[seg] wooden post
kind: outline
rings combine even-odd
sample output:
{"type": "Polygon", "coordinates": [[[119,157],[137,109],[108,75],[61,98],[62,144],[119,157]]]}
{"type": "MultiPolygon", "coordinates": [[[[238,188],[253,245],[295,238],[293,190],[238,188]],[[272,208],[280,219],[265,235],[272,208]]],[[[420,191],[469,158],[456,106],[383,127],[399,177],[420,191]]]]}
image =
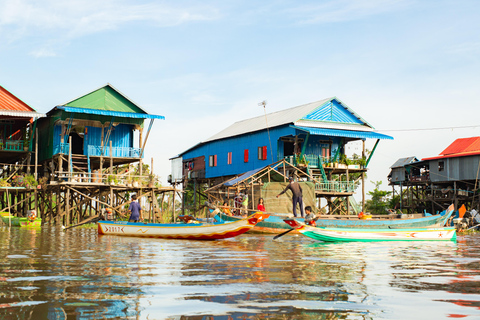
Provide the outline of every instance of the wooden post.
{"type": "Polygon", "coordinates": [[[109,169],[111,176],[113,173],[113,155],[112,151],[113,151],[112,145],[112,141],[110,139],[109,144],[110,160],[110,171],[109,169]]]}
{"type": "Polygon", "coordinates": [[[172,193],[172,204],[173,216],[175,222],[176,220],[176,214],[175,199],[175,189],[172,193]]]}
{"type": "Polygon", "coordinates": [[[103,139],[103,127],[102,130],[102,136],[101,145],[100,162],[99,166],[100,174],[100,183],[104,183],[103,178],[103,150],[104,146],[103,139]]]}
{"type": "MultiPolygon", "coordinates": [[[[365,212],[365,173],[363,170],[362,175],[362,212],[365,212]]],[[[363,147],[362,148],[362,159],[366,158],[365,157],[365,140],[362,140],[363,147]]]]}
{"type": "MultiPolygon", "coordinates": [[[[38,145],[38,128],[36,128],[35,135],[35,169],[34,174],[35,180],[38,180],[38,145]]],[[[37,209],[35,204],[35,210],[37,209]]]]}
{"type": "Polygon", "coordinates": [[[72,138],[70,135],[69,140],[69,147],[68,164],[68,179],[69,183],[71,181],[72,173],[72,165],[71,167],[72,161],[72,138]]]}
{"type": "MultiPolygon", "coordinates": [[[[350,213],[350,209],[349,196],[346,197],[347,207],[347,215],[351,214],[350,213]]],[[[349,185],[349,173],[348,166],[346,171],[346,175],[347,189],[349,185]]]]}
{"type": "Polygon", "coordinates": [[[66,225],[68,226],[70,223],[70,190],[71,189],[67,188],[66,193],[65,203],[66,211],[66,225]]]}

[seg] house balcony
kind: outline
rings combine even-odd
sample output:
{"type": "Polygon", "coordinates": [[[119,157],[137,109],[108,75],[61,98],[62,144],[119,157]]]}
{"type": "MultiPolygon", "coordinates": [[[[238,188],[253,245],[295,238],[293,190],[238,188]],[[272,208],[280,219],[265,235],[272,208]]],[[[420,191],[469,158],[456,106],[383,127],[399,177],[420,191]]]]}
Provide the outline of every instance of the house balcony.
{"type": "Polygon", "coordinates": [[[304,154],[302,160],[299,160],[298,157],[292,155],[287,157],[286,155],[285,160],[295,166],[308,165],[308,168],[313,169],[318,169],[322,166],[324,168],[355,169],[362,169],[365,167],[358,163],[360,159],[347,159],[347,163],[348,162],[352,163],[348,165],[343,163],[339,163],[338,161],[334,161],[329,157],[323,157],[319,155],[313,154],[304,154]]]}
{"type": "Polygon", "coordinates": [[[0,139],[0,150],[3,151],[25,151],[24,148],[24,141],[22,140],[12,140],[8,139],[6,140],[0,139]]]}
{"type": "MultiPolygon", "coordinates": [[[[141,150],[140,148],[126,147],[112,147],[112,157],[117,158],[140,158],[141,150]]],[[[102,156],[106,157],[110,157],[110,147],[105,147],[102,154],[101,146],[92,145],[88,145],[87,152],[84,154],[91,157],[98,157],[102,156]]],[[[69,151],[69,143],[61,143],[54,146],[53,155],[61,153],[68,155],[69,151]]]]}
{"type": "Polygon", "coordinates": [[[355,191],[355,185],[354,181],[327,181],[329,182],[315,183],[315,191],[319,193],[336,193],[334,194],[343,193],[354,193],[355,191]]]}

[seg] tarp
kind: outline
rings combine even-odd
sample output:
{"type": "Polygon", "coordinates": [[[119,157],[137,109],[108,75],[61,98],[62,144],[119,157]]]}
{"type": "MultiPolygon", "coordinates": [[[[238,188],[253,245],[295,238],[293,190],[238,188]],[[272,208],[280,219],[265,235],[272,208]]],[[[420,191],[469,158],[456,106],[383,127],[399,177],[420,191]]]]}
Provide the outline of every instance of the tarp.
{"type": "MultiPolygon", "coordinates": [[[[289,190],[277,198],[276,196],[285,189],[289,182],[270,182],[263,185],[261,189],[261,196],[264,200],[265,207],[267,212],[284,213],[293,213],[292,192],[289,190]]],[[[316,201],[314,183],[310,182],[299,182],[302,189],[303,200],[304,206],[311,206],[314,213],[316,213],[316,201]]],[[[300,208],[297,206],[297,215],[300,215],[300,208]]]]}
{"type": "Polygon", "coordinates": [[[344,130],[334,129],[318,128],[308,127],[296,126],[292,126],[294,128],[309,132],[309,133],[314,135],[333,136],[349,138],[356,138],[365,139],[369,138],[374,139],[380,139],[393,140],[393,137],[375,132],[367,131],[360,131],[344,130]]]}

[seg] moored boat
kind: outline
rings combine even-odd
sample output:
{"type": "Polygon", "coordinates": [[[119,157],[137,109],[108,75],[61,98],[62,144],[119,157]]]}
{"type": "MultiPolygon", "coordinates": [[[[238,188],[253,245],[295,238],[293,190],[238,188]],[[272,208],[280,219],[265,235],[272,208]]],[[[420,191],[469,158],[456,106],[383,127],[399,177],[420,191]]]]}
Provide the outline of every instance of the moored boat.
{"type": "MultiPolygon", "coordinates": [[[[387,215],[375,216],[369,219],[362,219],[357,216],[342,216],[328,217],[322,216],[315,221],[317,227],[342,228],[407,228],[430,227],[443,227],[454,211],[453,203],[448,209],[439,214],[420,217],[416,215],[406,215],[406,217],[399,217],[393,218],[387,215]]],[[[267,219],[260,221],[249,233],[266,233],[277,234],[292,228],[283,222],[287,215],[271,214],[267,219]]],[[[236,221],[242,219],[237,216],[229,216],[219,212],[218,217],[224,221],[236,221]]],[[[304,222],[304,218],[294,218],[300,222],[304,222]]],[[[296,234],[296,231],[291,232],[296,234]]]]}
{"type": "Polygon", "coordinates": [[[3,222],[7,225],[9,225],[19,227],[41,227],[41,225],[42,219],[35,216],[29,215],[29,217],[18,217],[14,216],[7,212],[0,212],[0,216],[3,222]]]}
{"type": "Polygon", "coordinates": [[[138,222],[134,223],[130,222],[98,221],[98,233],[104,235],[109,235],[130,236],[156,238],[179,239],[202,240],[213,240],[231,238],[242,234],[248,231],[252,228],[260,221],[268,217],[268,214],[257,213],[239,221],[229,222],[203,223],[173,223],[169,224],[147,223],[138,222]]]}
{"type": "Polygon", "coordinates": [[[445,227],[435,228],[431,227],[423,228],[402,228],[398,229],[392,228],[384,228],[380,229],[368,228],[340,228],[318,227],[310,226],[292,219],[286,219],[284,220],[290,227],[294,228],[302,234],[310,238],[321,241],[330,242],[358,242],[381,241],[447,241],[456,240],[456,229],[452,227],[445,227]]]}

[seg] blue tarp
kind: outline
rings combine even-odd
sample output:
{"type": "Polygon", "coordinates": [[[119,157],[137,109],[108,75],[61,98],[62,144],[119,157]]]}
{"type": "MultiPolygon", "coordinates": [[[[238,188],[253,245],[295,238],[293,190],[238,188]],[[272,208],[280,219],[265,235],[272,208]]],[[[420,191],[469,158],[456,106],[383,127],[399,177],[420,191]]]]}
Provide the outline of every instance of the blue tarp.
{"type": "Polygon", "coordinates": [[[382,139],[393,140],[393,137],[375,132],[363,131],[340,130],[338,129],[315,128],[309,127],[293,126],[294,128],[309,132],[309,133],[314,135],[333,136],[351,138],[358,138],[365,139],[369,138],[374,139],[382,139]]]}
{"type": "Polygon", "coordinates": [[[129,118],[152,119],[160,119],[164,120],[165,118],[164,116],[139,113],[123,112],[104,110],[91,109],[83,108],[72,107],[62,106],[57,106],[58,109],[63,110],[67,112],[77,113],[92,114],[98,115],[111,116],[129,118]]]}

